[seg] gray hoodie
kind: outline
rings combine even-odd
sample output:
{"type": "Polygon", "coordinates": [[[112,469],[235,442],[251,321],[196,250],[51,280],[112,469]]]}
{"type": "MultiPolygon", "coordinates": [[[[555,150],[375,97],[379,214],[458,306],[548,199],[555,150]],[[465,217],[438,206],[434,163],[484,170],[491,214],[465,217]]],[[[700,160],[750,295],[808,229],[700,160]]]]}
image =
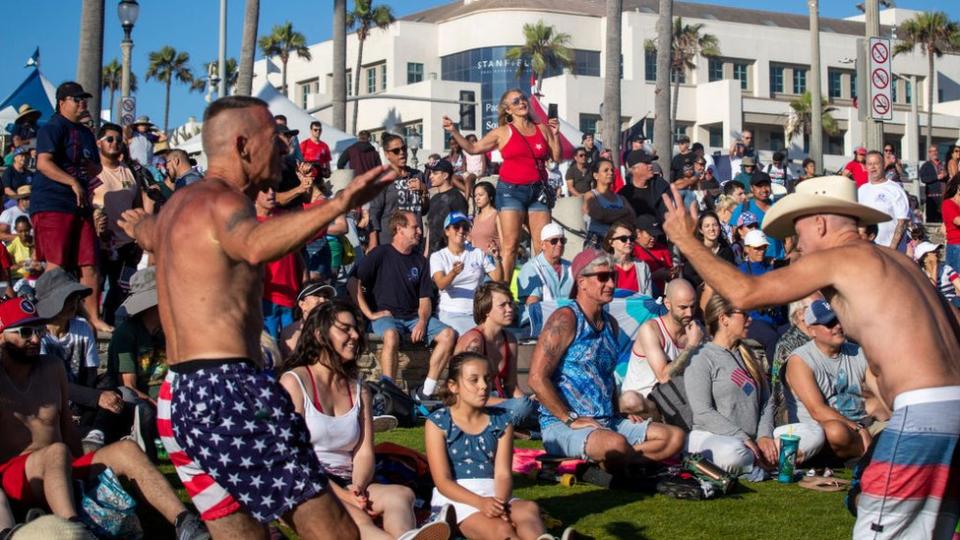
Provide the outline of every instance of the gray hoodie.
{"type": "Polygon", "coordinates": [[[713,343],[707,343],[696,351],[684,373],[684,384],[693,415],[693,429],[709,432],[718,435],[734,437],[745,440],[761,437],[772,437],[774,426],[774,413],[773,400],[769,399],[769,388],[759,387],[750,375],[738,351],[731,352],[713,343]]]}

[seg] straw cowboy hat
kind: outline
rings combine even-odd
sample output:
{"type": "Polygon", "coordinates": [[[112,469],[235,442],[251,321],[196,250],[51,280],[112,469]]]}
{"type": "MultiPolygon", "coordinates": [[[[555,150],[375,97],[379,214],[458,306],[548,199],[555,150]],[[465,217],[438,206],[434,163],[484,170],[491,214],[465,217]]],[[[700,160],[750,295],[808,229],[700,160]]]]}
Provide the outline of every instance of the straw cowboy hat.
{"type": "Polygon", "coordinates": [[[885,222],[892,219],[889,215],[857,202],[857,188],[855,182],[843,176],[826,176],[806,180],[797,185],[795,193],[788,195],[776,202],[766,214],[763,220],[762,229],[770,236],[781,239],[795,234],[794,221],[801,217],[813,214],[835,214],[847,216],[857,219],[860,225],[870,225],[885,222]]]}
{"type": "Polygon", "coordinates": [[[33,108],[28,104],[22,104],[18,109],[18,115],[15,120],[15,123],[24,122],[34,122],[42,115],[41,111],[33,108]]]}

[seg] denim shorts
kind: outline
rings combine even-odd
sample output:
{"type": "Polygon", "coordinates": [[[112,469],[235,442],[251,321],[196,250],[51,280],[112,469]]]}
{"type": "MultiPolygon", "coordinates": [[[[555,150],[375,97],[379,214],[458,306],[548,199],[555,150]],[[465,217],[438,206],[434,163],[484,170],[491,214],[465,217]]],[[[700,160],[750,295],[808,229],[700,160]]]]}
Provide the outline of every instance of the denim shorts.
{"type": "MultiPolygon", "coordinates": [[[[556,456],[575,457],[586,460],[586,446],[588,438],[597,428],[588,428],[574,429],[558,421],[548,425],[542,429],[542,436],[544,448],[549,455],[556,456]]],[[[605,423],[607,429],[622,435],[631,446],[642,443],[646,438],[646,433],[651,420],[635,423],[628,419],[617,418],[605,423]]]]}
{"type": "Polygon", "coordinates": [[[549,212],[550,210],[546,203],[540,200],[540,196],[543,189],[543,183],[538,181],[531,184],[515,184],[501,180],[497,182],[495,199],[497,210],[500,211],[549,212]]]}
{"type": "MultiPolygon", "coordinates": [[[[394,330],[398,332],[401,338],[408,341],[411,334],[419,319],[415,317],[407,320],[392,318],[394,317],[385,317],[371,321],[371,330],[374,335],[381,337],[389,330],[394,330]]],[[[427,323],[425,344],[428,345],[433,342],[440,333],[449,327],[434,317],[430,317],[427,323]]]]}

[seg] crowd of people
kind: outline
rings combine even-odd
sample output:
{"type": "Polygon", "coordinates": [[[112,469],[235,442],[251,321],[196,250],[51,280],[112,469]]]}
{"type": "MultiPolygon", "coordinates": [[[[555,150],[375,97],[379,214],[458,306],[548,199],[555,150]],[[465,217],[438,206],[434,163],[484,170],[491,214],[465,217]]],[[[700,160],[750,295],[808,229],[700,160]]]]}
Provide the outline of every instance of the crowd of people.
{"type": "Polygon", "coordinates": [[[952,487],[960,464],[960,347],[955,309],[960,309],[960,177],[955,156],[942,164],[934,147],[919,175],[944,222],[946,248],[927,239],[902,184],[907,175],[892,151],[859,150],[839,175],[823,175],[809,159],[796,176],[781,151],[764,165],[748,130],[730,143],[728,175],[701,146],[681,136],[667,166],[641,136],[617,160],[586,134],[562,177],[554,172],[562,158],[558,122],[535,117],[524,92],[510,89],[499,100],[499,126],[480,137],[462,135],[450,118],[442,118],[451,149],[419,169],[409,166],[405,138],[386,132],[376,147],[364,131],[334,164],[355,174],[342,190],[331,191],[333,158],[316,121],[304,141],[259,99],[235,96],[213,102],[203,116],[204,172],[142,117],[132,126],[90,125],[84,88],[69,81],[56,88],[57,112],[29,140],[17,136],[3,180],[6,208],[0,216],[0,275],[8,300],[0,304],[0,425],[8,435],[0,446],[0,530],[33,505],[71,522],[83,521],[70,478],[92,481],[106,468],[137,485],[137,496],[160,512],[183,538],[261,536],[279,518],[304,537],[442,539],[447,537],[549,539],[537,503],[514,498],[511,475],[514,436],[540,436],[547,454],[589,460],[615,475],[635,475],[638,467],[697,452],[731,475],[760,482],[778,467],[781,435],[800,436],[798,463],[821,469],[863,459],[850,506],[857,509],[856,537],[948,537],[956,528],[960,504],[952,487]],[[397,420],[379,414],[365,377],[409,393],[425,420],[424,444],[433,488],[428,519],[417,515],[414,491],[376,477],[375,432],[397,420]],[[656,300],[654,312],[629,336],[609,306],[624,299],[656,300]],[[413,344],[427,348],[429,361],[423,382],[400,378],[400,352],[413,344]],[[586,227],[574,231],[551,218],[559,197],[579,197],[586,227]],[[172,462],[197,511],[185,509],[156,467],[164,453],[172,462]],[[519,376],[520,340],[534,341],[526,392],[519,376]],[[668,385],[683,396],[683,414],[668,414],[663,389],[668,385]],[[374,373],[361,374],[357,360],[367,353],[377,356],[374,373]],[[566,250],[576,235],[584,241],[579,253],[566,250]],[[98,339],[110,341],[103,363],[98,339]]]}

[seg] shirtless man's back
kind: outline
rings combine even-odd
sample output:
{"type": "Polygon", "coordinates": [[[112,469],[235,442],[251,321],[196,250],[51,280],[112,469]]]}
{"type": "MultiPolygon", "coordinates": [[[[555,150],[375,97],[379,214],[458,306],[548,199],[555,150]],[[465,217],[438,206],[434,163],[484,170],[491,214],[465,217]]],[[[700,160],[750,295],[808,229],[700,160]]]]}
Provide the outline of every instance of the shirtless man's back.
{"type": "Polygon", "coordinates": [[[694,239],[690,213],[670,200],[664,229],[712,288],[741,310],[788,303],[821,289],[847,333],[862,346],[884,401],[895,409],[886,431],[876,439],[872,461],[863,474],[855,538],[951,537],[960,512],[958,440],[960,433],[960,330],[951,310],[914,263],[898,252],[858,239],[857,220],[872,215],[859,204],[842,177],[810,179],[794,198],[776,203],[793,210],[782,218],[775,205],[765,219],[763,228],[770,234],[797,234],[801,257],[788,266],[758,277],[740,275],[736,268],[714,257],[694,239]]]}
{"type": "Polygon", "coordinates": [[[340,195],[321,206],[282,215],[262,223],[257,221],[252,200],[257,192],[269,188],[279,176],[281,160],[286,150],[265,103],[255,98],[231,97],[215,101],[205,112],[203,142],[209,165],[205,179],[176,193],[155,218],[133,210],[124,214],[124,228],[156,258],[159,308],[166,336],[170,371],[158,398],[158,430],[182,480],[214,537],[264,536],[266,523],[284,516],[304,538],[356,538],[357,529],[327,488],[327,481],[310,444],[306,426],[272,376],[260,370],[262,264],[300,248],[339,215],[370,200],[390,179],[380,167],[354,179],[340,195]]]}

